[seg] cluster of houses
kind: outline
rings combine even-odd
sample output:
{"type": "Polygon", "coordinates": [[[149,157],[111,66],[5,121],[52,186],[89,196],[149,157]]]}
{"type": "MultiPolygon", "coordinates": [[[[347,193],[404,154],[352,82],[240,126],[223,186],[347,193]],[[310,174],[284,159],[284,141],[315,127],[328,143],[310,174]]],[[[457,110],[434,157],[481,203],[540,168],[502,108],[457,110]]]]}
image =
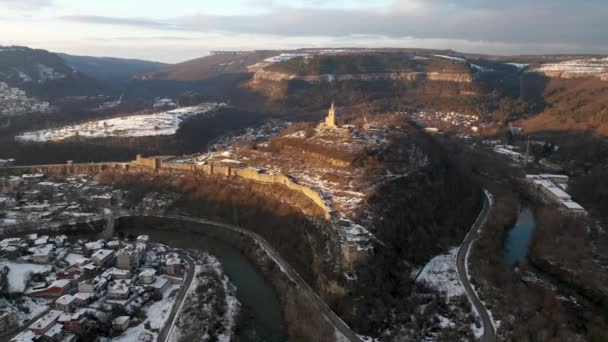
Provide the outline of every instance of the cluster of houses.
{"type": "Polygon", "coordinates": [[[531,185],[533,189],[544,196],[548,200],[558,205],[564,211],[575,214],[585,214],[586,212],[584,208],[579,204],[571,199],[573,198],[566,192],[568,187],[569,177],[565,175],[544,174],[534,175],[528,174],[526,177],[527,182],[531,185]]]}
{"type": "MultiPolygon", "coordinates": [[[[64,234],[54,237],[32,234],[21,238],[8,238],[0,241],[0,284],[7,284],[7,288],[0,288],[0,294],[5,293],[15,296],[47,299],[48,307],[42,308],[43,314],[33,318],[27,329],[12,338],[13,342],[39,341],[62,342],[74,341],[92,331],[110,330],[103,332],[103,336],[117,336],[134,324],[138,324],[136,316],[139,311],[156,300],[162,299],[165,292],[174,290],[181,285],[186,270],[181,256],[161,245],[150,244],[148,236],[140,236],[134,241],[117,240],[79,241],[72,242],[64,234]],[[19,290],[19,284],[26,284],[19,290]],[[28,268],[31,272],[22,272],[28,268]]],[[[0,306],[0,331],[18,331],[20,324],[17,319],[19,313],[0,306]]]]}
{"type": "Polygon", "coordinates": [[[428,132],[438,132],[443,129],[453,131],[459,131],[463,133],[467,132],[472,133],[477,133],[480,128],[480,117],[472,114],[466,114],[455,112],[433,112],[420,111],[409,113],[409,116],[416,122],[422,126],[427,128],[428,132]]]}
{"type": "Polygon", "coordinates": [[[122,205],[125,191],[101,185],[90,176],[78,175],[64,179],[52,179],[42,174],[25,174],[21,176],[0,177],[0,228],[21,225],[30,225],[44,223],[89,220],[103,217],[103,208],[122,205]]]}

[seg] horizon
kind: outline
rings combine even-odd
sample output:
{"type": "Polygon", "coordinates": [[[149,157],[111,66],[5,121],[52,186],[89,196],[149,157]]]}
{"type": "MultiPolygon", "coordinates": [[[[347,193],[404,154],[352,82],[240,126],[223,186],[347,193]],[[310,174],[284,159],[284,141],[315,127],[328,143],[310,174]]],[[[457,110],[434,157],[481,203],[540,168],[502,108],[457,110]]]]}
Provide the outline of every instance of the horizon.
{"type": "Polygon", "coordinates": [[[324,2],[316,0],[236,0],[207,4],[191,0],[178,0],[170,4],[159,0],[108,1],[101,3],[83,3],[76,0],[0,0],[4,12],[0,16],[0,30],[16,33],[0,41],[0,45],[17,45],[76,55],[137,59],[170,63],[177,63],[206,56],[211,51],[258,50],[286,50],[346,46],[353,48],[391,48],[450,49],[458,52],[506,56],[556,54],[608,54],[608,24],[603,20],[608,14],[608,8],[601,0],[591,0],[581,4],[564,1],[539,0],[531,2],[516,0],[511,2],[467,0],[458,3],[452,0],[425,1],[421,0],[359,0],[353,1],[335,0],[324,2]]]}

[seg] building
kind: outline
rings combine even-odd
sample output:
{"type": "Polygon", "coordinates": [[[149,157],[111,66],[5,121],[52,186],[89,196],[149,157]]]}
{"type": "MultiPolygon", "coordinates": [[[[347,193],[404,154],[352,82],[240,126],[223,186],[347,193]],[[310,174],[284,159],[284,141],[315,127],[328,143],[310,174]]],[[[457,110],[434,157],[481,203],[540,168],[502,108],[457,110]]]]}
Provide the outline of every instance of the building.
{"type": "Polygon", "coordinates": [[[129,245],[118,252],[116,263],[116,267],[120,269],[129,270],[135,269],[139,267],[142,257],[144,253],[145,247],[141,245],[136,247],[129,245]]]}
{"type": "Polygon", "coordinates": [[[167,254],[167,259],[165,263],[165,271],[168,275],[173,276],[181,276],[183,272],[183,268],[182,266],[180,257],[176,254],[167,254]]]}
{"type": "Polygon", "coordinates": [[[62,324],[66,330],[76,332],[80,331],[86,323],[87,319],[82,313],[78,313],[70,314],[64,313],[58,318],[58,323],[62,324]]]}
{"type": "Polygon", "coordinates": [[[40,318],[31,325],[28,329],[37,335],[42,335],[51,329],[55,324],[62,313],[61,311],[52,310],[40,318]]]}
{"type": "Polygon", "coordinates": [[[53,324],[50,329],[46,331],[43,335],[43,340],[48,341],[58,342],[62,341],[64,334],[64,326],[58,323],[53,324]]]}
{"type": "Polygon", "coordinates": [[[336,126],[335,107],[334,102],[332,102],[331,106],[328,112],[328,116],[326,117],[324,122],[326,127],[331,128],[335,128],[336,126]]]}
{"type": "Polygon", "coordinates": [[[156,278],[156,270],[152,269],[145,269],[138,275],[138,280],[140,284],[144,284],[146,285],[154,283],[156,278]]]}
{"type": "Polygon", "coordinates": [[[76,298],[70,294],[66,294],[55,301],[55,308],[62,311],[67,312],[72,312],[75,308],[77,305],[76,298]]]}
{"type": "Polygon", "coordinates": [[[129,298],[131,287],[130,281],[126,280],[118,280],[111,285],[108,290],[108,298],[115,300],[125,300],[129,298]]]}
{"type": "Polygon", "coordinates": [[[66,279],[60,279],[53,282],[49,287],[39,290],[31,292],[30,296],[37,297],[60,297],[66,294],[68,290],[69,290],[71,286],[71,282],[66,279]]]}
{"type": "Polygon", "coordinates": [[[121,332],[125,331],[128,329],[130,322],[130,317],[128,316],[121,316],[119,317],[118,317],[112,321],[112,328],[114,331],[121,332]]]}
{"type": "Polygon", "coordinates": [[[585,209],[579,204],[573,201],[570,195],[566,192],[569,180],[568,176],[551,174],[542,174],[538,175],[526,175],[526,179],[534,188],[536,190],[542,194],[545,198],[559,206],[559,208],[569,213],[577,215],[586,213],[585,209]]]}
{"type": "Polygon", "coordinates": [[[95,294],[100,292],[106,289],[108,283],[106,279],[102,277],[95,277],[97,278],[87,280],[78,284],[78,289],[79,293],[88,293],[95,294]]]}
{"type": "Polygon", "coordinates": [[[113,258],[114,256],[114,251],[112,250],[104,249],[100,249],[95,252],[91,257],[91,259],[96,265],[101,266],[108,264],[113,258]]]}

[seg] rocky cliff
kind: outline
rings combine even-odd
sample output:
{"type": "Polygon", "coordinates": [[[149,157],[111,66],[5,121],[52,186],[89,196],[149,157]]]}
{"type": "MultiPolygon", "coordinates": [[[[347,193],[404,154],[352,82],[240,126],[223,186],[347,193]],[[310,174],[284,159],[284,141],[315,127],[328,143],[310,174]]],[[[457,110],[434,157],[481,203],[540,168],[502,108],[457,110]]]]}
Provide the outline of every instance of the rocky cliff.
{"type": "Polygon", "coordinates": [[[267,81],[273,81],[277,82],[284,81],[303,81],[313,83],[325,82],[358,81],[398,80],[412,81],[421,80],[444,81],[460,83],[469,83],[473,82],[473,77],[471,73],[459,72],[405,72],[383,73],[342,74],[330,74],[302,76],[263,70],[255,72],[253,79],[254,82],[267,81]]]}

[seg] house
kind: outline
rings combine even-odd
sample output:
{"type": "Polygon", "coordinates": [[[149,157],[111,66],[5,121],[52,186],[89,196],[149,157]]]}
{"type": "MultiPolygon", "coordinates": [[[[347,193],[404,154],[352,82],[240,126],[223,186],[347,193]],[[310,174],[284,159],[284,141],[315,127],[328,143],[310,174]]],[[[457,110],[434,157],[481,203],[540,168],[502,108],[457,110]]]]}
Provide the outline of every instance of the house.
{"type": "Polygon", "coordinates": [[[574,214],[581,215],[586,214],[585,210],[581,205],[576,202],[569,200],[571,201],[564,201],[561,203],[563,208],[569,212],[574,214]]]}
{"type": "Polygon", "coordinates": [[[51,260],[54,254],[54,245],[50,244],[46,244],[46,245],[36,247],[29,250],[33,253],[32,257],[32,261],[36,263],[49,263],[51,260]]]}
{"type": "Polygon", "coordinates": [[[108,291],[108,298],[116,300],[124,300],[128,299],[131,291],[130,281],[126,280],[119,280],[110,285],[108,291]]]}
{"type": "Polygon", "coordinates": [[[78,313],[70,314],[64,313],[58,318],[58,323],[62,324],[66,330],[75,332],[80,331],[82,327],[86,324],[87,320],[86,316],[82,313],[78,313]]]}
{"type": "Polygon", "coordinates": [[[58,247],[63,247],[68,239],[69,238],[65,235],[60,235],[55,238],[55,245],[58,247]]]}
{"type": "Polygon", "coordinates": [[[117,240],[114,240],[110,241],[106,244],[107,248],[115,250],[118,250],[120,248],[121,244],[121,242],[117,240]]]}
{"type": "Polygon", "coordinates": [[[113,258],[114,256],[114,251],[112,250],[104,249],[100,249],[95,252],[91,257],[91,259],[96,265],[101,266],[108,264],[113,258]]]}
{"type": "Polygon", "coordinates": [[[148,243],[150,239],[148,235],[141,235],[139,236],[138,236],[136,241],[140,243],[148,243]]]}
{"type": "Polygon", "coordinates": [[[87,305],[92,302],[94,298],[94,294],[92,293],[79,292],[73,295],[75,300],[76,306],[82,306],[87,305]]]}
{"type": "Polygon", "coordinates": [[[58,342],[62,341],[64,334],[64,326],[58,323],[53,324],[50,329],[46,331],[43,335],[43,340],[48,341],[58,342]]]}
{"type": "Polygon", "coordinates": [[[78,293],[88,293],[95,294],[100,292],[106,289],[108,282],[105,278],[101,277],[95,277],[95,278],[87,280],[78,284],[78,293]]]}
{"type": "Polygon", "coordinates": [[[167,255],[167,259],[165,263],[165,270],[168,275],[175,276],[181,276],[183,272],[183,270],[180,257],[176,254],[172,253],[167,255]]]}
{"type": "Polygon", "coordinates": [[[92,252],[103,248],[104,246],[104,242],[102,241],[93,241],[95,242],[90,242],[85,244],[85,247],[87,250],[92,252]]]}
{"type": "Polygon", "coordinates": [[[27,330],[27,331],[22,332],[11,339],[10,342],[33,342],[38,340],[38,336],[32,331],[31,330],[27,330]]]}
{"type": "Polygon", "coordinates": [[[72,312],[77,305],[76,299],[73,295],[68,294],[58,298],[55,302],[55,308],[62,311],[67,312],[72,312]]]}
{"type": "Polygon", "coordinates": [[[156,270],[150,269],[145,269],[138,275],[138,280],[140,284],[144,284],[146,285],[154,283],[156,278],[156,270]]]}
{"type": "Polygon", "coordinates": [[[29,330],[30,330],[37,335],[42,335],[51,329],[55,324],[62,313],[61,311],[52,310],[40,318],[31,325],[30,324],[29,330]]]}
{"type": "Polygon", "coordinates": [[[5,311],[0,311],[0,331],[9,331],[9,330],[17,325],[16,317],[13,313],[5,311]]]}
{"type": "Polygon", "coordinates": [[[127,279],[131,277],[131,274],[129,270],[124,270],[113,267],[104,272],[102,276],[109,277],[114,280],[119,279],[127,279]]]}
{"type": "Polygon", "coordinates": [[[71,286],[71,282],[66,279],[60,279],[55,281],[47,288],[31,292],[30,295],[34,297],[60,297],[67,293],[71,286]]]}
{"type": "Polygon", "coordinates": [[[171,283],[165,276],[160,276],[162,277],[157,277],[154,283],[150,284],[149,286],[154,289],[155,294],[162,294],[170,287],[171,283]]]}
{"type": "Polygon", "coordinates": [[[128,316],[122,316],[118,317],[112,321],[112,329],[115,331],[119,332],[123,332],[127,330],[129,326],[130,322],[130,317],[128,316]]]}
{"type": "Polygon", "coordinates": [[[116,267],[120,269],[131,270],[139,267],[141,260],[145,250],[145,246],[141,246],[135,247],[133,245],[129,245],[118,252],[116,263],[116,267]]]}

